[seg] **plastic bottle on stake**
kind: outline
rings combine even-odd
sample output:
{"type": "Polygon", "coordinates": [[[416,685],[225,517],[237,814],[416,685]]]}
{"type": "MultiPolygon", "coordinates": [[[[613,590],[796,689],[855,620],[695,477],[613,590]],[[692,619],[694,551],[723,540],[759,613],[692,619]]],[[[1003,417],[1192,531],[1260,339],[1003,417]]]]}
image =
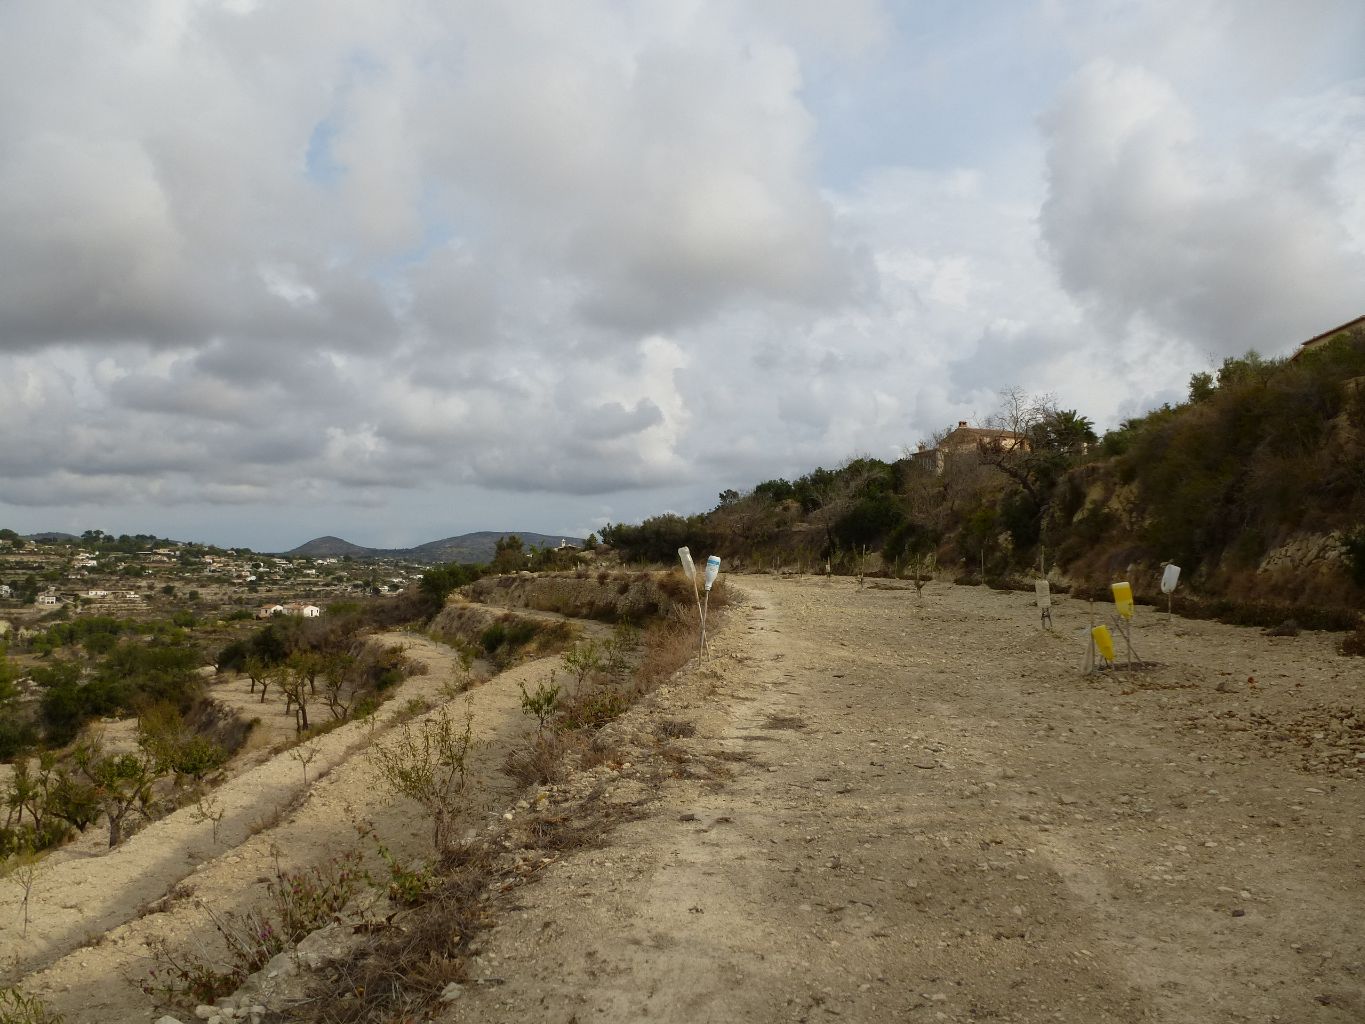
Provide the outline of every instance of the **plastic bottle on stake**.
{"type": "Polygon", "coordinates": [[[1173,593],[1177,586],[1181,570],[1179,566],[1169,562],[1164,569],[1160,584],[1160,589],[1168,598],[1168,625],[1172,618],[1173,593]]]}
{"type": "Polygon", "coordinates": [[[1160,587],[1162,592],[1169,595],[1176,589],[1178,582],[1181,570],[1180,566],[1171,563],[1166,565],[1162,577],[1160,587]]]}
{"type": "Polygon", "coordinates": [[[718,556],[713,555],[708,557],[704,572],[704,589],[709,593],[719,573],[721,561],[718,556]]]}
{"type": "Polygon", "coordinates": [[[694,563],[688,547],[684,546],[678,549],[678,555],[684,572],[689,580],[695,582],[696,575],[694,563]]]}

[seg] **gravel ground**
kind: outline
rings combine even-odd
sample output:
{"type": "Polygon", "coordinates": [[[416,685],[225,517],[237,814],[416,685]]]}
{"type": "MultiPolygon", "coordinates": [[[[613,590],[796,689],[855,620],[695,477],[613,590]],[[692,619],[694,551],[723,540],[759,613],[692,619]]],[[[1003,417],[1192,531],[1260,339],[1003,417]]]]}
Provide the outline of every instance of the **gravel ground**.
{"type": "Polygon", "coordinates": [[[606,846],[565,856],[506,900],[475,964],[481,982],[450,993],[449,1021],[977,1021],[1358,1022],[1365,1019],[1364,729],[1361,660],[1338,657],[1327,633],[1272,639],[1258,631],[1138,612],[1133,643],[1153,668],[1086,678],[1080,672],[1090,612],[1082,602],[1058,601],[1054,632],[1040,632],[1031,596],[933,583],[920,601],[910,589],[858,589],[849,580],[750,578],[708,665],[691,668],[611,727],[617,757],[569,784],[642,809],[646,817],[616,829],[606,846]]]}
{"type": "MultiPolygon", "coordinates": [[[[689,667],[601,733],[594,767],[538,794],[515,794],[497,765],[528,733],[515,684],[549,677],[554,658],[521,666],[471,693],[481,746],[468,826],[510,836],[536,815],[620,804],[622,825],[580,849],[508,850],[507,857],[539,866],[488,904],[495,926],[478,939],[473,982],[451,988],[443,1019],[473,1022],[801,1021],[1354,1022],[1365,1020],[1365,796],[1365,662],[1336,655],[1330,634],[1289,637],[1138,611],[1133,640],[1147,667],[1086,678],[1080,671],[1090,612],[1082,602],[1058,601],[1053,632],[1039,631],[1031,596],[932,583],[920,600],[911,589],[859,589],[849,579],[731,579],[740,592],[707,662],[689,667]]],[[[211,937],[205,907],[221,912],[258,901],[276,853],[286,865],[308,863],[355,842],[348,818],[368,816],[405,856],[429,845],[428,826],[414,807],[384,794],[364,753],[373,738],[358,724],[325,736],[308,786],[287,754],[247,766],[219,792],[229,814],[219,841],[184,811],[151,825],[112,853],[90,840],[48,859],[34,889],[33,921],[21,937],[17,889],[0,889],[0,948],[7,970],[75,1022],[154,1019],[160,1014],[127,980],[144,971],[149,938],[193,946],[211,937]],[[293,807],[264,828],[256,823],[290,800],[293,807]]],[[[403,696],[436,696],[455,668],[448,648],[408,638],[432,672],[405,683],[403,696]]]]}

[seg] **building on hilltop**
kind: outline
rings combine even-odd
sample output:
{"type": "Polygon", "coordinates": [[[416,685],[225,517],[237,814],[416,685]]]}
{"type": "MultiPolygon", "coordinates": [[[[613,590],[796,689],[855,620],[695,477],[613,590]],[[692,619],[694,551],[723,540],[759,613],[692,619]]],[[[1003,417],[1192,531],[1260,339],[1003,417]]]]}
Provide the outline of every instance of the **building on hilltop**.
{"type": "Polygon", "coordinates": [[[922,444],[910,457],[913,464],[927,468],[936,475],[941,475],[948,457],[970,454],[978,454],[984,450],[997,450],[1010,451],[1018,448],[1027,450],[1028,442],[1025,436],[1014,431],[994,428],[970,427],[966,421],[959,421],[956,427],[943,436],[936,446],[932,447],[922,444]]]}
{"type": "Polygon", "coordinates": [[[1348,322],[1313,337],[1301,343],[1290,358],[1290,362],[1296,360],[1306,352],[1322,348],[1344,337],[1353,331],[1359,329],[1365,330],[1365,316],[1360,316],[1348,322]]]}

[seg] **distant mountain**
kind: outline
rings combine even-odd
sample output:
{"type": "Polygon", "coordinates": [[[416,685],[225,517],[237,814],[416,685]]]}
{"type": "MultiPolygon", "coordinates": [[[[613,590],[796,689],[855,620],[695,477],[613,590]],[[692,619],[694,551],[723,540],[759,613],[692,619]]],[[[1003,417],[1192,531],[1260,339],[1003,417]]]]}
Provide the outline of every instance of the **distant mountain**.
{"type": "Polygon", "coordinates": [[[74,542],[81,539],[73,534],[55,531],[47,531],[28,535],[24,538],[30,541],[42,543],[55,543],[74,542]]]}
{"type": "Polygon", "coordinates": [[[332,535],[316,538],[285,553],[290,556],[321,558],[322,557],[339,557],[345,555],[356,557],[374,557],[375,550],[356,545],[332,535]]]}
{"type": "Polygon", "coordinates": [[[284,553],[288,557],[309,557],[316,558],[349,556],[356,559],[403,559],[431,563],[451,562],[486,563],[493,559],[497,540],[515,534],[521,538],[525,546],[556,547],[564,540],[580,546],[583,539],[518,531],[480,531],[429,542],[412,548],[402,549],[378,549],[363,547],[333,536],[317,538],[284,553]]]}

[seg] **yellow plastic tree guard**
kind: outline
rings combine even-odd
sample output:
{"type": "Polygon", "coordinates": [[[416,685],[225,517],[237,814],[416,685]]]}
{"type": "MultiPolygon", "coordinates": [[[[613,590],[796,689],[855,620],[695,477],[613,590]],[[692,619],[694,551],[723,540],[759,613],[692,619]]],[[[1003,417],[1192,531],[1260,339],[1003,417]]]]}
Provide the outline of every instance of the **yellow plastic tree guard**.
{"type": "Polygon", "coordinates": [[[1115,651],[1112,637],[1107,627],[1103,625],[1092,627],[1091,634],[1097,649],[1104,659],[1112,663],[1115,659],[1115,651]]]}
{"type": "Polygon", "coordinates": [[[1134,602],[1131,587],[1128,582],[1119,582],[1112,585],[1111,589],[1118,613],[1123,619],[1132,619],[1134,612],[1134,602]]]}

